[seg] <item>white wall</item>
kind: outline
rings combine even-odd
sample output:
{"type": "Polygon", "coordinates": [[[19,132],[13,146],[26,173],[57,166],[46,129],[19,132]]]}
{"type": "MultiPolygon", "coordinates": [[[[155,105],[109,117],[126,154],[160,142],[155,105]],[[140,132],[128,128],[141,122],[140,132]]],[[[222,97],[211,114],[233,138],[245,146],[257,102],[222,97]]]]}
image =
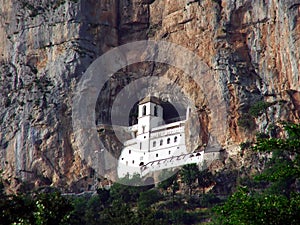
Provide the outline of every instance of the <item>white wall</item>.
{"type": "Polygon", "coordinates": [[[147,103],[139,105],[139,117],[137,126],[128,129],[133,132],[138,129],[137,137],[124,143],[125,147],[122,151],[119,159],[118,172],[118,177],[124,177],[128,172],[130,176],[135,173],[142,174],[140,165],[141,161],[145,165],[150,162],[154,165],[151,167],[151,171],[159,170],[165,168],[169,168],[186,164],[193,160],[198,162],[200,160],[200,156],[189,158],[186,154],[187,154],[185,142],[184,121],[175,122],[171,124],[163,125],[163,108],[155,103],[147,102],[147,103]],[[186,155],[183,159],[178,159],[175,161],[168,161],[173,157],[182,155],[181,156],[186,155]],[[157,116],[154,116],[154,108],[156,104],[157,110],[157,116]],[[143,115],[143,107],[146,106],[146,115],[143,115]],[[158,163],[166,160],[168,159],[166,163],[161,165],[158,163]],[[153,146],[153,142],[157,142],[155,146],[153,146]],[[176,142],[174,141],[176,136],[176,142]],[[162,140],[162,146],[160,143],[162,140]],[[170,140],[168,144],[168,139],[170,140]]]}

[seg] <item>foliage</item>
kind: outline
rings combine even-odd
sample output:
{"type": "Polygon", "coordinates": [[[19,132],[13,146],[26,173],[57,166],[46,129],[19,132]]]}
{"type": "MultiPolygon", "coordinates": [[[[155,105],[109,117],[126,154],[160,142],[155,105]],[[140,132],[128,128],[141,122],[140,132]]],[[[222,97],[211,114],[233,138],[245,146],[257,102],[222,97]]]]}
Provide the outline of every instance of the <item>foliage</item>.
{"type": "Polygon", "coordinates": [[[194,164],[188,164],[183,166],[180,172],[181,178],[182,176],[182,180],[189,188],[189,195],[191,195],[192,189],[192,184],[194,183],[198,176],[199,170],[197,164],[193,163],[194,164]]]}
{"type": "Polygon", "coordinates": [[[300,218],[300,207],[299,209],[300,201],[300,195],[296,194],[290,199],[283,195],[269,194],[264,194],[252,193],[246,188],[240,188],[237,192],[233,194],[223,206],[215,209],[218,217],[215,223],[220,224],[248,224],[253,224],[254,225],[259,224],[263,225],[276,224],[299,224],[300,218]]]}
{"type": "Polygon", "coordinates": [[[265,112],[267,108],[275,104],[273,103],[271,103],[263,101],[259,101],[257,102],[250,107],[249,112],[250,115],[256,118],[260,116],[265,112]]]}
{"type": "Polygon", "coordinates": [[[238,120],[238,126],[243,127],[241,128],[247,129],[253,131],[255,129],[256,125],[254,118],[249,114],[245,113],[247,114],[243,114],[238,120]]]}
{"type": "Polygon", "coordinates": [[[171,171],[169,171],[165,169],[165,170],[162,171],[159,175],[159,180],[161,181],[158,185],[158,187],[163,189],[166,190],[172,186],[176,180],[177,178],[177,173],[175,173],[171,171]]]}
{"type": "Polygon", "coordinates": [[[153,190],[144,191],[146,192],[141,192],[138,201],[138,207],[141,209],[145,209],[149,207],[153,204],[157,202],[162,199],[162,196],[158,190],[152,189],[153,190]]]}
{"type": "Polygon", "coordinates": [[[54,192],[56,193],[46,194],[39,194],[35,200],[35,204],[36,208],[34,212],[33,213],[37,225],[50,224],[68,224],[70,213],[70,212],[73,208],[69,200],[68,199],[63,197],[59,192],[54,192]]]}
{"type": "Polygon", "coordinates": [[[247,142],[242,142],[240,145],[241,150],[244,150],[250,147],[251,146],[251,142],[249,141],[245,141],[247,142]]]}
{"type": "Polygon", "coordinates": [[[206,188],[212,185],[213,183],[214,182],[212,173],[207,169],[200,171],[198,173],[197,179],[198,177],[198,185],[202,188],[203,192],[204,195],[205,192],[205,188],[206,188]]]}
{"type": "Polygon", "coordinates": [[[125,203],[135,202],[138,200],[140,193],[149,189],[151,187],[147,186],[130,186],[133,184],[140,184],[141,180],[137,175],[135,178],[134,176],[131,180],[128,178],[123,178],[125,179],[121,182],[125,183],[125,184],[117,183],[113,183],[115,184],[111,187],[110,194],[111,198],[114,200],[119,200],[124,202],[125,203]],[[129,185],[125,185],[126,183],[129,185]],[[129,180],[124,180],[126,179],[128,179],[129,180]]]}
{"type": "Polygon", "coordinates": [[[75,197],[71,199],[74,208],[70,214],[70,224],[85,224],[86,219],[85,215],[87,211],[87,202],[88,200],[84,197],[75,197]]]}
{"type": "Polygon", "coordinates": [[[215,208],[215,216],[216,214],[215,224],[300,224],[300,195],[297,183],[300,177],[300,159],[299,155],[300,149],[300,125],[296,124],[284,123],[284,127],[287,133],[287,138],[283,139],[275,138],[269,138],[266,136],[257,136],[257,141],[253,147],[253,151],[270,154],[271,156],[263,172],[256,176],[255,180],[262,182],[266,182],[268,185],[260,189],[244,186],[240,187],[223,205],[215,208]]]}
{"type": "Polygon", "coordinates": [[[48,224],[69,224],[69,216],[72,209],[72,205],[69,200],[60,195],[60,193],[57,192],[49,194],[39,194],[35,196],[26,195],[4,196],[0,201],[0,209],[2,213],[0,219],[0,224],[33,224],[37,225],[48,224]]]}

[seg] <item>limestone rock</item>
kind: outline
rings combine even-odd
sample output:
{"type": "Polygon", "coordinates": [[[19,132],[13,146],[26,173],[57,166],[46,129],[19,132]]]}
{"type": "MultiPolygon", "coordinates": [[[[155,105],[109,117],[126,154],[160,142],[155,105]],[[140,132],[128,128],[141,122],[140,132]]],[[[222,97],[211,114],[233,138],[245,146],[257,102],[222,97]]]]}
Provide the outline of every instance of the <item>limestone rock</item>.
{"type": "MultiPolygon", "coordinates": [[[[182,99],[175,96],[167,96],[171,103],[181,103],[184,108],[188,98],[196,107],[203,132],[192,146],[196,148],[209,140],[209,132],[215,130],[215,138],[222,147],[236,146],[242,141],[254,138],[254,131],[243,128],[238,124],[241,119],[257,101],[273,102],[266,112],[257,118],[253,118],[255,128],[263,131],[280,119],[299,122],[300,108],[300,0],[259,1],[241,0],[225,1],[197,0],[191,1],[175,0],[128,0],[124,1],[110,0],[63,0],[49,1],[19,0],[0,0],[0,159],[0,165],[6,185],[14,191],[22,181],[27,181],[38,186],[50,184],[71,191],[92,188],[87,185],[83,187],[81,181],[85,179],[92,185],[97,184],[97,176],[80,158],[72,124],[72,99],[76,85],[85,71],[96,58],[116,46],[134,41],[148,39],[169,41],[185,47],[199,56],[208,66],[210,74],[217,84],[214,88],[220,92],[226,105],[225,109],[216,110],[209,107],[209,97],[214,91],[209,88],[203,90],[179,70],[159,63],[142,63],[129,66],[121,70],[100,94],[96,109],[97,122],[109,122],[110,107],[121,89],[137,78],[147,75],[160,76],[166,80],[165,84],[170,88],[177,85],[187,99],[182,99]],[[223,118],[224,113],[226,126],[214,127],[214,118],[223,118]]],[[[158,96],[166,87],[161,83],[151,88],[158,96]]],[[[120,148],[112,141],[107,133],[105,144],[120,148]]]]}

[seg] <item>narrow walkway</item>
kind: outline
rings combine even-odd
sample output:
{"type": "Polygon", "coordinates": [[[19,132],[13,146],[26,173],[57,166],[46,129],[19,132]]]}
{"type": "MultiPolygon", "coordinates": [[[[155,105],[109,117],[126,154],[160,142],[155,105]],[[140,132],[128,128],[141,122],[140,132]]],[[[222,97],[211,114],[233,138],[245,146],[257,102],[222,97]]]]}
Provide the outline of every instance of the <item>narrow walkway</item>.
{"type": "Polygon", "coordinates": [[[140,166],[140,173],[142,177],[151,172],[160,170],[170,168],[181,166],[187,164],[194,163],[198,163],[203,161],[203,153],[198,152],[196,153],[189,153],[176,156],[173,156],[168,158],[152,161],[147,163],[147,164],[140,166]]]}

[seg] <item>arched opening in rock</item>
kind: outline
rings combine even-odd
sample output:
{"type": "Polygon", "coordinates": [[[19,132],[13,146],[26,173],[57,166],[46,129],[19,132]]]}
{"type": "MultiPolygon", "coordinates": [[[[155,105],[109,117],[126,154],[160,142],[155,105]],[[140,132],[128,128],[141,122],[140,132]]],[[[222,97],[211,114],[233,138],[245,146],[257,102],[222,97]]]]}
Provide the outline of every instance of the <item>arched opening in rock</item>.
{"type": "MultiPolygon", "coordinates": [[[[176,108],[171,102],[167,101],[163,101],[162,100],[161,105],[163,109],[163,119],[165,122],[167,124],[185,119],[186,113],[186,107],[183,105],[178,105],[177,103],[176,108]]],[[[133,106],[130,111],[128,122],[130,126],[137,124],[138,120],[138,103],[140,102],[136,102],[133,106]]]]}

